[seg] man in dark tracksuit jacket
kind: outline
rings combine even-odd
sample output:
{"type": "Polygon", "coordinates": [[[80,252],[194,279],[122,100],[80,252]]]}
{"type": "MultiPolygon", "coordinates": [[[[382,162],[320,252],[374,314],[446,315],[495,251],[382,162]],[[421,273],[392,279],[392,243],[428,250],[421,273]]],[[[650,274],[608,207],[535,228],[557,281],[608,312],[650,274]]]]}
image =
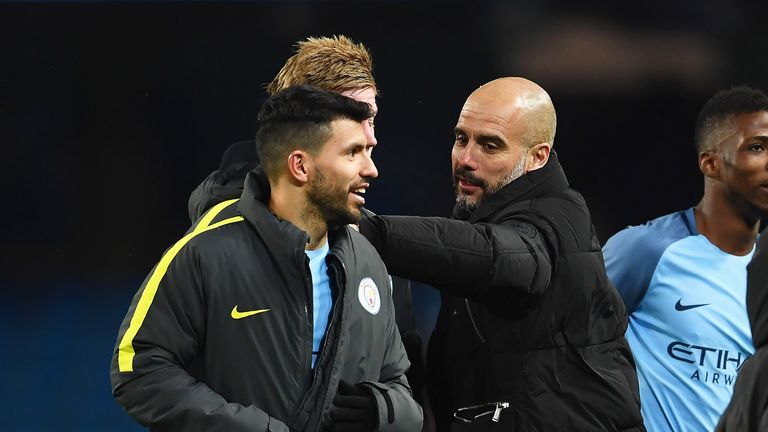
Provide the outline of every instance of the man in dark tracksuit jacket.
{"type": "Polygon", "coordinates": [[[747,311],[751,327],[753,344],[757,351],[742,366],[736,381],[732,400],[721,417],[717,427],[717,432],[761,432],[768,431],[768,231],[764,230],[759,239],[755,253],[748,267],[747,292],[747,311]]]}
{"type": "Polygon", "coordinates": [[[453,219],[400,216],[363,217],[359,229],[372,242],[393,274],[428,283],[442,292],[442,303],[437,323],[430,341],[427,364],[431,401],[439,431],[644,431],[640,413],[636,371],[624,333],[628,322],[622,302],[606,275],[600,249],[583,196],[570,188],[557,156],[549,151],[554,137],[554,109],[546,92],[530,81],[518,78],[503,78],[482,86],[468,98],[458,122],[452,157],[457,186],[457,204],[453,219]]]}
{"type": "MultiPolygon", "coordinates": [[[[191,194],[188,203],[189,218],[193,224],[208,210],[219,203],[239,197],[242,193],[246,175],[260,165],[254,140],[235,142],[225,151],[219,169],[211,172],[191,194]]],[[[422,356],[422,347],[421,336],[417,330],[413,307],[411,285],[408,279],[392,276],[392,296],[395,307],[397,326],[411,365],[406,374],[415,399],[422,407],[426,401],[426,373],[422,356]]]]}
{"type": "MultiPolygon", "coordinates": [[[[410,365],[397,332],[387,270],[370,244],[357,232],[344,224],[328,226],[327,239],[331,247],[326,259],[333,303],[321,350],[313,369],[313,283],[305,250],[316,230],[298,228],[304,222],[278,218],[273,211],[274,190],[261,169],[248,175],[241,199],[222,202],[206,212],[181,240],[168,249],[136,295],[120,330],[110,373],[115,399],[138,421],[154,430],[183,431],[306,431],[335,430],[341,399],[341,382],[352,383],[372,405],[371,431],[420,431],[422,411],[413,399],[404,373],[410,365]]],[[[289,112],[302,112],[323,102],[336,109],[356,110],[359,142],[364,142],[361,126],[369,114],[367,105],[331,92],[302,88],[279,96],[284,106],[296,98],[303,103],[289,112]]],[[[300,209],[307,202],[291,202],[300,209]]]]}
{"type": "MultiPolygon", "coordinates": [[[[358,100],[371,104],[375,115],[378,110],[376,103],[377,86],[373,74],[372,58],[366,47],[343,36],[311,37],[297,43],[295,54],[289,58],[266,89],[270,95],[293,85],[311,85],[340,93],[358,100]]],[[[190,221],[194,224],[202,214],[213,206],[223,201],[241,196],[245,175],[260,164],[256,149],[257,143],[252,139],[234,143],[228,147],[223,156],[218,170],[211,173],[191,194],[188,205],[190,221]]],[[[392,277],[393,295],[396,311],[398,328],[411,363],[407,376],[417,401],[423,405],[426,401],[426,387],[421,338],[417,330],[413,310],[410,280],[392,277]]],[[[375,132],[370,127],[371,139],[375,141],[375,132]]],[[[429,424],[424,424],[428,431],[429,424]]],[[[370,118],[371,126],[374,119],[370,118]]]]}

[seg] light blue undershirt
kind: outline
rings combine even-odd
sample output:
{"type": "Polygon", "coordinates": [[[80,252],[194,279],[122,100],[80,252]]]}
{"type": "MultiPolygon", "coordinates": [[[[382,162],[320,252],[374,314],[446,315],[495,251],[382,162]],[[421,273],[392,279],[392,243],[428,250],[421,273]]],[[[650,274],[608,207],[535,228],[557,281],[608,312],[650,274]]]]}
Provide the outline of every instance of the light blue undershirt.
{"type": "Polygon", "coordinates": [[[322,247],[313,251],[309,250],[305,250],[305,254],[309,257],[310,261],[309,265],[310,269],[313,287],[313,341],[312,368],[314,368],[320,352],[321,343],[325,334],[332,305],[332,296],[329,281],[328,271],[325,259],[329,251],[329,245],[327,240],[322,247]]]}

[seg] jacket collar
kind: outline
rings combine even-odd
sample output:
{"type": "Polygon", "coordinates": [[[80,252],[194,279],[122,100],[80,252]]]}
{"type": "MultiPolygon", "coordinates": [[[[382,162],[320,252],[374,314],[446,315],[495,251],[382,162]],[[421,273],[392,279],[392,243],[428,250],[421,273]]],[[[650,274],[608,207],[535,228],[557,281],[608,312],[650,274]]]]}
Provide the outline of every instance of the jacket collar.
{"type": "Polygon", "coordinates": [[[270,194],[270,188],[268,179],[260,166],[249,172],[245,179],[243,192],[237,207],[242,216],[247,220],[273,253],[282,258],[289,258],[302,263],[306,244],[309,238],[306,233],[288,221],[280,219],[270,211],[267,205],[270,194]]]}
{"type": "Polygon", "coordinates": [[[453,212],[454,218],[473,222],[479,222],[495,214],[501,209],[515,203],[531,199],[539,196],[551,194],[569,187],[567,179],[554,149],[550,155],[547,163],[544,167],[526,174],[516,179],[483,201],[474,212],[469,213],[455,206],[453,212]]]}
{"type": "MultiPolygon", "coordinates": [[[[303,262],[305,248],[309,238],[308,234],[289,221],[280,219],[270,211],[267,205],[271,191],[268,179],[261,166],[257,166],[245,177],[243,192],[238,203],[238,211],[253,227],[273,253],[280,255],[284,258],[298,259],[300,263],[303,262]]],[[[336,253],[345,253],[344,242],[338,240],[351,237],[346,226],[345,226],[329,230],[328,239],[332,250],[336,253]]]]}

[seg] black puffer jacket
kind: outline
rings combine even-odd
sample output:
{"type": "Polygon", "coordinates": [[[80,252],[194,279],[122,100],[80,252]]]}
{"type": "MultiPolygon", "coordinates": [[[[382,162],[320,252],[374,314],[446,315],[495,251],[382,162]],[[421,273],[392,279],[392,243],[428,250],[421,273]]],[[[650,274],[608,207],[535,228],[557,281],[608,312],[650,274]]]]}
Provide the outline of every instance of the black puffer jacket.
{"type": "Polygon", "coordinates": [[[760,237],[755,254],[748,268],[747,293],[747,310],[751,326],[753,344],[756,349],[755,354],[746,361],[741,368],[736,381],[732,400],[722,416],[717,427],[717,432],[761,432],[768,431],[768,231],[764,230],[760,237]]]}
{"type": "MultiPolygon", "coordinates": [[[[194,223],[207,211],[215,205],[230,199],[239,198],[243,190],[244,180],[247,174],[259,165],[259,160],[255,140],[247,140],[234,143],[229,146],[223,155],[219,168],[209,174],[191,194],[188,203],[189,220],[194,223]]],[[[392,293],[396,311],[396,320],[401,337],[411,363],[411,367],[407,372],[407,377],[412,388],[414,396],[419,404],[424,405],[427,397],[426,376],[422,354],[421,334],[417,331],[413,308],[410,280],[392,276],[392,293]]]]}
{"type": "Polygon", "coordinates": [[[361,223],[361,231],[374,244],[392,273],[432,285],[442,292],[442,305],[431,341],[427,360],[430,389],[438,430],[537,431],[644,431],[640,413],[637,378],[632,356],[624,335],[628,321],[621,299],[606,277],[600,246],[593,229],[589,212],[582,197],[570,187],[554,152],[544,167],[520,177],[484,201],[471,215],[456,214],[456,219],[388,216],[369,217],[361,223]],[[467,418],[490,411],[472,423],[462,423],[452,415],[462,408],[460,415],[467,418]],[[499,422],[491,421],[498,403],[499,422]]]}
{"type": "Polygon", "coordinates": [[[311,275],[304,250],[308,235],[290,223],[278,219],[267,209],[268,187],[265,177],[250,173],[241,199],[219,204],[206,213],[177,244],[168,249],[136,295],[120,329],[112,365],[111,378],[114,397],[140,423],[158,431],[298,431],[321,431],[340,380],[368,385],[377,402],[379,431],[420,431],[423,413],[412,397],[404,374],[410,365],[397,330],[387,271],[373,247],[356,231],[343,226],[329,233],[330,250],[327,260],[334,303],[323,347],[314,370],[311,366],[313,332],[311,275]]]}

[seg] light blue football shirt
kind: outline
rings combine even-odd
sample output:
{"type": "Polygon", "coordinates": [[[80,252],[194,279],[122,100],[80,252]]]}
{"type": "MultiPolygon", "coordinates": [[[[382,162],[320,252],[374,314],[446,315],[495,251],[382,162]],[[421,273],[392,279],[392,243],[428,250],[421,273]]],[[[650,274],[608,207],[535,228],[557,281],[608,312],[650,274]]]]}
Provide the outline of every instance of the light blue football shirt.
{"type": "Polygon", "coordinates": [[[626,228],[609,239],[603,249],[608,276],[621,294],[629,315],[629,326],[626,334],[637,365],[642,413],[647,431],[713,431],[721,415],[731,398],[737,373],[747,358],[754,353],[746,307],[746,268],[755,250],[744,256],[735,256],[723,252],[697,231],[693,212],[691,208],[655,219],[643,225],[626,228]]]}
{"type": "Polygon", "coordinates": [[[305,254],[309,257],[310,261],[309,265],[310,269],[313,287],[313,341],[312,368],[314,368],[321,349],[321,343],[325,334],[327,327],[332,304],[332,295],[330,287],[327,265],[325,259],[329,252],[329,244],[327,240],[322,247],[316,250],[305,250],[305,254]]]}

